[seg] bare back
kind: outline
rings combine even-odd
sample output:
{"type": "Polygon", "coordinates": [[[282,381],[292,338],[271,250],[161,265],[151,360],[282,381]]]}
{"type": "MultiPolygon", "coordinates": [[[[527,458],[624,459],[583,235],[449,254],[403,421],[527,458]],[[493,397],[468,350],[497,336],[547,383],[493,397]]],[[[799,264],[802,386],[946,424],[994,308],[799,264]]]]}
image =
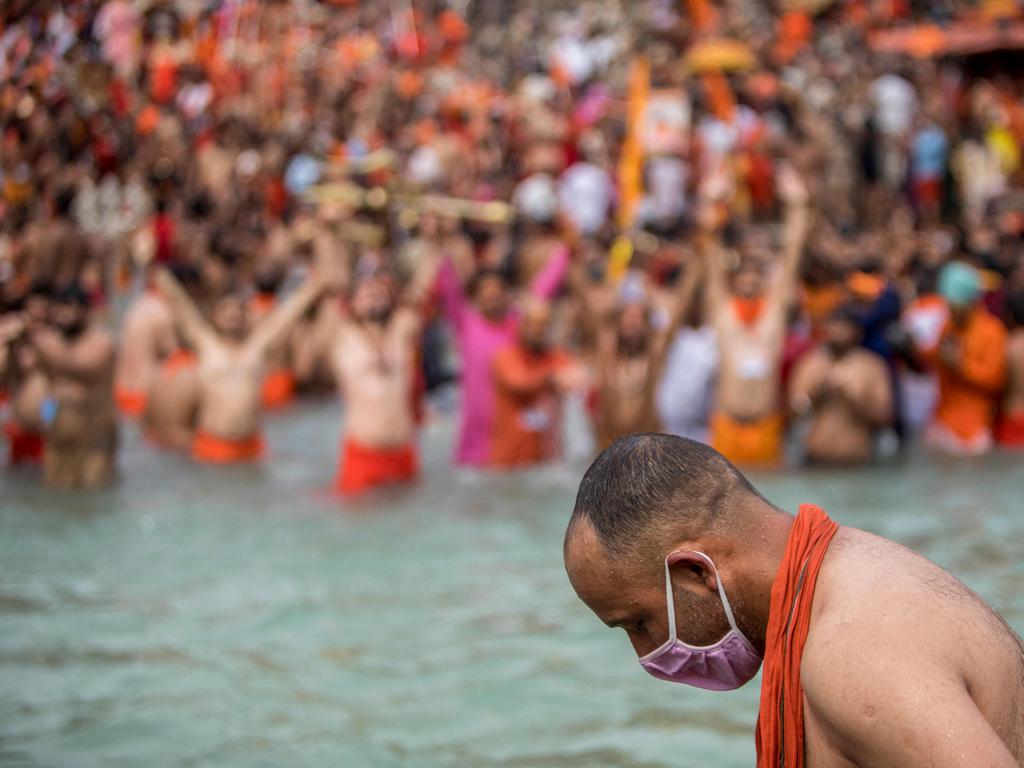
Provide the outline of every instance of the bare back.
{"type": "Polygon", "coordinates": [[[122,326],[116,376],[117,387],[127,390],[148,392],[154,380],[161,358],[170,352],[176,345],[173,317],[163,301],[157,296],[148,292],[139,296],[126,311],[122,326]]]}
{"type": "Polygon", "coordinates": [[[857,529],[843,527],[835,536],[818,577],[810,629],[801,664],[805,696],[805,739],[808,768],[839,766],[1012,765],[1024,761],[1024,645],[1000,616],[951,574],[900,545],[857,529]]]}

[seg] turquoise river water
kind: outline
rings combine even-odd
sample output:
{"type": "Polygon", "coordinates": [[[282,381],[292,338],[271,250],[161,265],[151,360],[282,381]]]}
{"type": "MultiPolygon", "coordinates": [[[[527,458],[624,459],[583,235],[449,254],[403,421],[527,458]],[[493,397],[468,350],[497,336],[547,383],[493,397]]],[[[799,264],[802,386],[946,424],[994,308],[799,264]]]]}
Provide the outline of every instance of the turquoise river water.
{"type": "MultiPolygon", "coordinates": [[[[735,767],[752,765],[757,681],[735,693],[712,694],[656,681],[642,672],[623,633],[606,629],[576,600],[560,564],[562,535],[583,466],[573,465],[495,479],[457,473],[449,465],[450,428],[441,424],[424,436],[425,479],[411,492],[385,492],[369,502],[346,506],[326,493],[336,460],[337,410],[328,403],[303,406],[267,424],[273,460],[261,468],[206,468],[148,449],[131,427],[124,431],[121,483],[95,495],[44,493],[32,474],[6,473],[0,480],[0,766],[291,766],[528,768],[550,766],[735,767]]],[[[1020,457],[998,456],[979,461],[945,461],[919,456],[861,473],[819,471],[758,476],[753,479],[773,501],[791,510],[806,500],[824,505],[836,519],[898,540],[947,567],[994,605],[1018,631],[1024,630],[1024,473],[1020,457]]]]}

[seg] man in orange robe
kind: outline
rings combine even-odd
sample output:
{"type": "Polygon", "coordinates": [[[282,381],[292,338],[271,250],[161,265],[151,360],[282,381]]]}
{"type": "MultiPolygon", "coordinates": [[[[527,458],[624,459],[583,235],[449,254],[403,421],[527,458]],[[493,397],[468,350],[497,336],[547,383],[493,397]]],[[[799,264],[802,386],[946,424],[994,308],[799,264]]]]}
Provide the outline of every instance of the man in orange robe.
{"type": "Polygon", "coordinates": [[[993,427],[997,406],[1006,378],[1007,330],[1001,321],[986,310],[980,300],[981,286],[980,277],[974,268],[962,263],[955,262],[946,266],[940,275],[939,290],[949,306],[950,314],[937,346],[930,356],[938,374],[939,396],[933,420],[927,434],[928,444],[934,449],[957,455],[976,455],[988,452],[993,446],[993,427]]]}
{"type": "Polygon", "coordinates": [[[649,433],[620,439],[598,457],[583,478],[563,545],[566,568],[575,592],[608,626],[624,628],[645,670],[660,679],[718,691],[739,688],[763,670],[756,738],[758,768],[856,766],[981,766],[1011,768],[1024,762],[1024,664],[1021,640],[994,611],[952,575],[893,542],[834,522],[818,507],[803,504],[795,516],[769,503],[727,459],[706,445],[678,437],[649,433]]]}
{"type": "Polygon", "coordinates": [[[567,389],[582,389],[581,373],[569,356],[549,343],[550,309],[546,303],[538,300],[529,303],[523,309],[518,342],[498,352],[492,364],[495,387],[495,415],[491,440],[490,466],[509,469],[528,466],[557,458],[560,450],[559,439],[561,424],[561,396],[567,389]]]}

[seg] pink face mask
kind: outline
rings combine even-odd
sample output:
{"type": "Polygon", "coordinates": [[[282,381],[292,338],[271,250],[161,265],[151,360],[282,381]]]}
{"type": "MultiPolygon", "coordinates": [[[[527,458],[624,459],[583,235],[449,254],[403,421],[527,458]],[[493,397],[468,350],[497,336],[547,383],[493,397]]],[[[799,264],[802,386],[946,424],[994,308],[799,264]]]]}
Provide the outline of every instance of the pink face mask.
{"type": "Polygon", "coordinates": [[[674,599],[668,557],[665,562],[666,586],[666,597],[669,625],[669,639],[654,651],[639,659],[640,664],[652,676],[671,682],[682,683],[708,690],[723,691],[739,688],[755,676],[763,658],[738,628],[721,580],[712,560],[703,553],[693,552],[707,563],[715,574],[720,598],[731,629],[722,639],[708,646],[691,646],[678,639],[676,632],[674,599]]]}

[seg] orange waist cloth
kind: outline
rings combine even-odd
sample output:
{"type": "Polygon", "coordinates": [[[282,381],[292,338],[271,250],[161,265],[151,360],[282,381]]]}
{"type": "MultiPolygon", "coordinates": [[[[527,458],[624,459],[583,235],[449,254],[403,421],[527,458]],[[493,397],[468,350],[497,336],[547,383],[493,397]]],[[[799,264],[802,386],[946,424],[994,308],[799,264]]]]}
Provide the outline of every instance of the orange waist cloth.
{"type": "Polygon", "coordinates": [[[147,402],[147,394],[141,391],[131,390],[119,386],[115,386],[114,395],[116,404],[121,413],[128,417],[135,418],[141,416],[145,410],[147,402]]]}
{"type": "Polygon", "coordinates": [[[780,464],[783,457],[783,440],[784,432],[782,416],[777,414],[749,423],[738,421],[723,413],[719,412],[712,415],[710,426],[711,430],[711,444],[720,453],[735,464],[746,466],[771,466],[780,464]]]}
{"type": "Polygon", "coordinates": [[[1000,420],[997,429],[996,438],[1000,445],[1015,448],[1024,448],[1024,411],[1009,413],[1003,415],[1000,420]]]}
{"type": "Polygon", "coordinates": [[[418,456],[415,446],[410,444],[394,448],[377,448],[364,445],[351,439],[346,439],[342,445],[341,460],[335,488],[344,495],[356,495],[372,488],[384,485],[405,482],[415,479],[419,472],[418,456]]]}
{"type": "Polygon", "coordinates": [[[207,463],[238,463],[255,461],[261,458],[264,452],[264,443],[262,435],[258,434],[245,438],[232,440],[220,438],[198,430],[193,438],[192,455],[195,460],[207,463]]]}
{"type": "Polygon", "coordinates": [[[44,448],[44,441],[42,435],[26,430],[15,422],[9,421],[4,425],[4,430],[9,442],[9,459],[11,465],[26,463],[37,463],[42,461],[44,448]]]}
{"type": "Polygon", "coordinates": [[[770,609],[766,638],[759,713],[756,731],[757,768],[804,768],[804,738],[803,693],[800,676],[802,653],[809,629],[816,579],[829,545],[839,526],[817,506],[801,505],[788,538],[781,566],[771,589],[770,609]]]}
{"type": "Polygon", "coordinates": [[[185,369],[195,366],[197,362],[197,358],[192,352],[185,350],[178,350],[166,358],[161,365],[162,372],[167,375],[173,375],[185,369]]]}
{"type": "Polygon", "coordinates": [[[263,380],[262,389],[262,403],[265,409],[276,409],[289,405],[295,398],[296,381],[292,371],[285,369],[278,369],[267,374],[263,380]]]}

